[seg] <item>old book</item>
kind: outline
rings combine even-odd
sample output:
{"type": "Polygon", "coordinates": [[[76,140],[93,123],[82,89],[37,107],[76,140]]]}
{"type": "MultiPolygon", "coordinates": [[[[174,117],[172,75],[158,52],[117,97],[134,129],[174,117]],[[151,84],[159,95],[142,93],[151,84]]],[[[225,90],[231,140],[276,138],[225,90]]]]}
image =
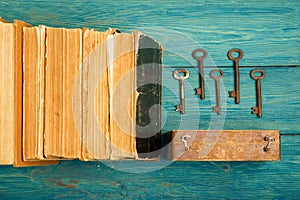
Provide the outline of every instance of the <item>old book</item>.
{"type": "Polygon", "coordinates": [[[109,100],[110,109],[109,111],[110,115],[109,126],[110,144],[111,146],[110,159],[114,160],[117,159],[133,159],[137,158],[136,143],[136,95],[135,91],[136,85],[136,56],[138,40],[135,33],[129,34],[116,34],[108,39],[108,70],[109,100]]]}
{"type": "Polygon", "coordinates": [[[0,108],[1,112],[0,117],[0,128],[1,126],[0,135],[0,164],[13,164],[14,160],[15,148],[15,132],[16,134],[15,125],[16,120],[15,111],[15,98],[14,94],[15,84],[15,72],[14,47],[14,25],[11,23],[7,23],[3,20],[1,20],[0,25],[0,91],[1,95],[0,100],[0,108]]]}
{"type": "Polygon", "coordinates": [[[136,146],[139,159],[156,159],[160,157],[161,141],[161,131],[162,127],[161,123],[161,119],[162,79],[162,59],[163,49],[161,45],[148,36],[140,33],[139,36],[137,53],[136,80],[137,88],[136,90],[139,95],[136,100],[136,146]]]}
{"type": "Polygon", "coordinates": [[[43,90],[40,87],[39,83],[43,83],[43,77],[39,77],[44,69],[43,49],[45,48],[44,27],[36,27],[28,28],[32,26],[22,21],[16,20],[14,21],[15,31],[15,65],[16,69],[15,78],[15,107],[16,119],[15,128],[16,132],[15,145],[15,157],[14,166],[18,167],[27,166],[47,165],[52,164],[57,164],[57,161],[39,160],[43,158],[43,137],[41,129],[43,121],[40,121],[43,114],[43,109],[38,110],[38,109],[43,99],[40,94],[43,90]],[[24,74],[24,79],[27,84],[23,92],[23,76],[24,74]],[[40,102],[39,105],[32,105],[31,101],[40,102]],[[25,108],[28,112],[23,111],[23,102],[25,108]],[[23,35],[23,28],[26,33],[27,34],[23,35]],[[36,81],[40,81],[37,84],[36,81]],[[29,83],[30,87],[27,87],[29,83]]]}
{"type": "Polygon", "coordinates": [[[155,104],[160,104],[161,94],[161,64],[162,48],[158,43],[137,31],[130,34],[124,33],[115,33],[115,31],[109,30],[104,33],[96,32],[92,30],[85,30],[83,38],[83,128],[83,151],[82,160],[99,159],[109,159],[113,160],[124,159],[134,159],[159,157],[157,151],[160,147],[160,111],[158,108],[154,114],[149,126],[149,108],[155,104]],[[137,131],[139,135],[137,139],[137,131]]]}
{"type": "Polygon", "coordinates": [[[109,159],[111,148],[110,149],[109,126],[109,99],[108,76],[108,67],[107,40],[109,35],[113,35],[116,31],[115,29],[110,29],[105,32],[100,32],[88,29],[83,29],[83,59],[82,64],[83,68],[82,79],[82,88],[83,110],[82,154],[81,159],[84,160],[109,159]]]}
{"type": "Polygon", "coordinates": [[[168,157],[173,160],[186,161],[273,161],[280,160],[280,134],[279,130],[178,130],[167,133],[168,148],[168,157]]]}
{"type": "Polygon", "coordinates": [[[52,28],[46,28],[46,53],[45,84],[45,116],[44,120],[45,124],[44,131],[44,156],[47,158],[64,158],[68,159],[79,158],[81,154],[81,127],[82,121],[81,112],[81,89],[80,85],[82,53],[82,29],[76,29],[52,28]],[[79,80],[79,85],[75,83],[79,80]]]}
{"type": "Polygon", "coordinates": [[[24,27],[23,30],[23,99],[23,154],[24,160],[29,160],[44,159],[44,141],[43,137],[44,119],[44,86],[45,52],[45,29],[44,25],[39,27],[24,27]]]}

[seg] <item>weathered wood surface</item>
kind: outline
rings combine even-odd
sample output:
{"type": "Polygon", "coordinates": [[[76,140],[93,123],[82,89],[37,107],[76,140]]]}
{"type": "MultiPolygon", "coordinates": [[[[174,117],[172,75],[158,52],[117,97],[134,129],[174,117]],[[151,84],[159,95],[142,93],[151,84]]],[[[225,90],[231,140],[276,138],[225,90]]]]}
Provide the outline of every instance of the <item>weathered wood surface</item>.
{"type": "Polygon", "coordinates": [[[116,2],[91,0],[87,3],[81,0],[75,2],[70,0],[62,2],[58,1],[15,1],[3,0],[0,5],[0,16],[9,21],[16,19],[21,19],[34,25],[43,24],[50,26],[71,28],[82,27],[94,28],[103,31],[110,27],[117,28],[124,32],[133,29],[138,29],[161,42],[165,49],[164,63],[168,65],[189,65],[186,59],[193,50],[201,46],[206,49],[217,65],[228,65],[232,63],[227,59],[226,54],[229,49],[238,47],[244,50],[245,56],[241,61],[242,65],[275,65],[299,64],[300,45],[299,38],[299,18],[300,8],[298,0],[288,1],[284,0],[262,1],[255,0],[246,2],[242,0],[229,1],[217,0],[213,1],[197,0],[186,2],[178,2],[174,0],[160,1],[134,1],[128,2],[122,1],[116,2]]]}
{"type": "Polygon", "coordinates": [[[168,158],[172,160],[185,161],[273,161],[280,160],[280,132],[277,130],[196,130],[175,130],[167,133],[169,144],[167,154],[168,158]],[[270,143],[264,139],[269,136],[271,139],[275,139],[270,143]],[[268,150],[264,149],[268,146],[268,150]]]}
{"type": "Polygon", "coordinates": [[[214,80],[209,77],[209,72],[214,68],[204,68],[205,77],[206,99],[202,101],[195,93],[194,88],[199,87],[199,76],[196,68],[188,68],[190,74],[189,78],[185,80],[185,108],[186,112],[183,116],[179,112],[174,112],[175,105],[179,104],[179,81],[173,78],[173,71],[178,68],[164,68],[163,73],[163,99],[162,106],[165,111],[163,131],[166,132],[171,130],[184,129],[190,130],[201,129],[205,130],[210,129],[224,129],[228,130],[235,129],[271,129],[280,130],[282,134],[300,134],[300,128],[299,124],[300,118],[300,101],[299,97],[300,91],[299,83],[300,75],[300,67],[280,67],[272,68],[264,67],[266,77],[261,80],[262,106],[262,118],[258,118],[255,114],[251,114],[251,107],[256,106],[255,80],[251,79],[249,73],[254,68],[240,68],[241,100],[240,104],[235,104],[234,99],[228,97],[228,91],[234,90],[234,76],[233,67],[227,68],[218,68],[224,71],[224,77],[220,80],[221,104],[221,115],[212,112],[212,107],[216,105],[215,88],[214,80]]]}
{"type": "MultiPolygon", "coordinates": [[[[239,63],[244,66],[289,65],[299,65],[300,45],[300,1],[271,1],[225,1],[217,0],[213,2],[199,1],[180,2],[174,1],[120,1],[116,2],[86,1],[11,1],[5,0],[0,3],[0,16],[9,21],[20,19],[36,25],[43,24],[50,26],[74,28],[79,27],[95,28],[101,31],[113,26],[123,31],[138,29],[160,42],[164,47],[164,66],[195,66],[196,62],[191,56],[192,50],[203,46],[212,58],[205,61],[205,65],[232,66],[232,62],[226,58],[226,53],[229,49],[237,47],[244,51],[244,57],[239,63]]],[[[105,197],[118,199],[122,198],[159,199],[165,198],[192,199],[230,199],[234,198],[249,199],[298,199],[300,195],[300,170],[299,151],[300,135],[281,135],[282,160],[277,162],[174,162],[170,166],[148,173],[130,174],[110,168],[99,162],[63,162],[56,166],[16,169],[9,166],[0,166],[0,199],[23,198],[31,196],[38,198],[96,198],[105,197]]],[[[299,68],[271,68],[266,69],[267,77],[262,81],[263,107],[263,118],[259,119],[250,113],[250,108],[255,105],[254,81],[249,77],[250,68],[241,70],[242,94],[241,105],[235,105],[233,99],[228,99],[224,129],[279,129],[284,134],[300,134],[299,117],[299,68]]],[[[163,85],[163,128],[165,132],[173,129],[189,127],[191,129],[207,129],[209,125],[208,117],[216,113],[211,113],[211,103],[209,98],[203,101],[194,99],[193,88],[198,86],[198,77],[193,74],[189,80],[193,87],[186,90],[188,99],[196,102],[197,107],[187,107],[187,113],[183,116],[173,110],[178,101],[178,82],[172,78],[169,70],[163,74],[163,84],[169,83],[174,92],[163,85]],[[195,114],[201,105],[201,120],[194,124],[195,114]],[[185,126],[178,126],[181,116],[185,126]]],[[[159,162],[112,162],[107,164],[125,168],[127,163],[133,164],[127,170],[146,171],[153,166],[161,165],[165,160],[159,162]]],[[[233,69],[225,70],[224,84],[228,90],[233,90],[233,69]]]]}
{"type": "Polygon", "coordinates": [[[137,173],[131,174],[113,169],[99,162],[62,161],[59,165],[42,167],[22,168],[13,168],[9,166],[1,166],[0,181],[0,198],[5,199],[33,197],[39,199],[50,199],[59,198],[70,199],[74,198],[95,199],[103,198],[118,199],[197,199],[201,198],[218,199],[299,199],[300,179],[299,180],[300,163],[300,150],[299,146],[300,136],[282,136],[282,160],[279,162],[174,162],[167,167],[161,168],[164,164],[170,164],[163,160],[159,162],[129,161],[110,162],[116,168],[122,165],[124,171],[133,169],[137,172],[152,171],[148,173],[137,173]],[[154,169],[160,170],[150,171],[154,169]]]}

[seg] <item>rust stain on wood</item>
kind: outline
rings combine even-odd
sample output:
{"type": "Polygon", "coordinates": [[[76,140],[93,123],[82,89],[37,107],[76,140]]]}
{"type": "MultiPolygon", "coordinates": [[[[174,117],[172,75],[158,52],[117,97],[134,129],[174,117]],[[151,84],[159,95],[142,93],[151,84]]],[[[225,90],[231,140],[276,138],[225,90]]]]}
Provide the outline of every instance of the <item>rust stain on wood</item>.
{"type": "Polygon", "coordinates": [[[168,132],[168,137],[170,142],[168,152],[168,157],[173,160],[190,161],[273,161],[280,160],[280,132],[277,130],[184,130],[168,132]],[[270,136],[274,141],[268,140],[270,136]],[[264,148],[268,146],[268,149],[264,148]]]}

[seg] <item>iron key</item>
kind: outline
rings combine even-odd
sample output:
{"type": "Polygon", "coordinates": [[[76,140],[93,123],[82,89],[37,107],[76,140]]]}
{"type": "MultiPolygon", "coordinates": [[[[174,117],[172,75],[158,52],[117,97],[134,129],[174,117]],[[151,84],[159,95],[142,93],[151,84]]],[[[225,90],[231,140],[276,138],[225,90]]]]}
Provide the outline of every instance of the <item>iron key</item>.
{"type": "Polygon", "coordinates": [[[256,107],[252,107],[252,114],[257,114],[258,117],[262,117],[262,107],[261,90],[261,85],[260,80],[264,78],[265,76],[265,71],[263,70],[252,70],[250,74],[251,78],[255,80],[256,82],[256,107]],[[261,73],[260,76],[256,76],[255,73],[261,73]]]}
{"type": "Polygon", "coordinates": [[[229,97],[235,98],[235,103],[238,104],[240,103],[240,79],[239,68],[238,61],[243,57],[243,53],[241,49],[236,48],[234,49],[230,49],[232,50],[228,51],[227,55],[229,59],[234,61],[234,65],[235,81],[235,90],[233,91],[229,91],[229,97]],[[233,58],[232,53],[235,52],[239,53],[238,57],[234,57],[233,58]]]}
{"type": "Polygon", "coordinates": [[[181,114],[184,114],[185,112],[185,108],[184,91],[184,80],[188,78],[189,76],[189,71],[188,71],[184,69],[178,69],[180,70],[175,70],[173,74],[174,78],[178,80],[179,80],[180,86],[180,105],[174,106],[176,107],[175,111],[181,112],[181,114]],[[178,75],[181,73],[184,75],[182,76],[178,75]]]}
{"type": "Polygon", "coordinates": [[[210,75],[211,78],[215,80],[216,90],[216,103],[217,105],[212,108],[214,113],[215,111],[217,114],[221,114],[221,109],[220,94],[220,90],[219,81],[224,75],[223,71],[221,70],[212,70],[209,75],[210,75]],[[214,73],[219,73],[220,75],[218,76],[214,76],[214,73]]]}
{"type": "Polygon", "coordinates": [[[205,95],[204,82],[204,72],[203,61],[207,56],[208,55],[206,50],[200,48],[193,51],[192,55],[194,59],[198,60],[199,77],[200,81],[200,86],[199,88],[195,88],[196,93],[195,94],[200,96],[201,99],[205,99],[205,95]],[[202,57],[198,57],[197,54],[198,52],[202,52],[203,54],[203,56],[202,57]]]}

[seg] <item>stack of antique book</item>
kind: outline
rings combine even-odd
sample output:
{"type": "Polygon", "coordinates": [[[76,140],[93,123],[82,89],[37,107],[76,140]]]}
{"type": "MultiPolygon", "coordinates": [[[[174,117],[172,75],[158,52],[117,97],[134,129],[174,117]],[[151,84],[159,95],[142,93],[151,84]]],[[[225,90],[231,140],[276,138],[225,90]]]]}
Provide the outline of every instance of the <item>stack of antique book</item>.
{"type": "MultiPolygon", "coordinates": [[[[154,159],[158,158],[159,153],[155,153],[160,147],[160,131],[150,134],[154,126],[150,130],[138,128],[146,125],[145,118],[150,107],[161,102],[161,69],[162,47],[154,40],[138,31],[130,33],[121,33],[115,29],[109,29],[103,32],[82,28],[72,29],[48,27],[43,25],[35,26],[16,20],[11,24],[0,18],[0,67],[1,71],[0,100],[0,164],[14,164],[14,166],[25,166],[40,165],[56,163],[61,159],[101,160],[138,159],[154,159]]],[[[159,109],[153,118],[151,123],[155,123],[156,130],[160,130],[161,115],[159,109]]]]}

